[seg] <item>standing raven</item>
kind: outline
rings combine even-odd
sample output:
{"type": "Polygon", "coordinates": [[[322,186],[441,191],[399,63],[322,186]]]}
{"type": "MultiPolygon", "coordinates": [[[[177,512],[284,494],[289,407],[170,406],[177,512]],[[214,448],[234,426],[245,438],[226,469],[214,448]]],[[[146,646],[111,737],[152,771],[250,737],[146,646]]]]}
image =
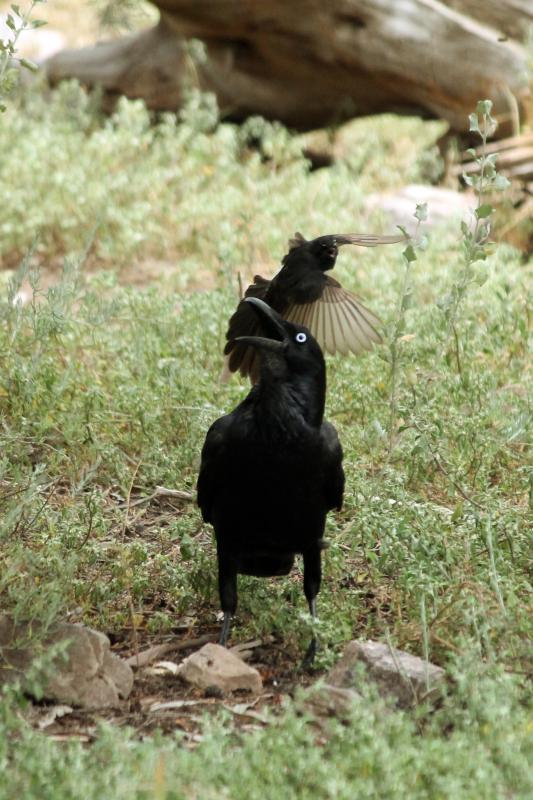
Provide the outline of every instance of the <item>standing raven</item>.
{"type": "MultiPolygon", "coordinates": [[[[241,336],[238,343],[253,348],[259,355],[260,379],[247,396],[232,412],[216,420],[210,428],[203,446],[198,484],[198,501],[204,520],[214,526],[217,547],[220,597],[224,620],[219,643],[226,644],[237,603],[237,573],[264,577],[289,574],[296,554],[303,554],[304,590],[312,617],[316,617],[316,600],[321,580],[321,550],[325,547],[323,535],[327,511],[342,507],[344,483],[341,448],[335,428],[323,419],[326,388],[325,362],[320,347],[305,327],[286,321],[259,298],[247,298],[246,305],[257,317],[265,336],[241,336]]],[[[314,637],[306,657],[311,661],[317,648],[314,637]]]]}
{"type": "MultiPolygon", "coordinates": [[[[282,260],[282,268],[271,281],[257,275],[245,293],[245,298],[254,297],[260,298],[281,314],[284,319],[307,327],[323,349],[333,355],[338,351],[344,355],[372,349],[374,343],[381,343],[381,337],[377,331],[380,321],[356,296],[346,290],[333,278],[325,274],[335,266],[339,247],[346,244],[355,244],[369,247],[405,241],[405,235],[380,236],[363,234],[347,234],[327,235],[308,241],[299,233],[289,240],[289,251],[282,260]]],[[[255,335],[261,327],[259,321],[246,301],[241,301],[231,318],[226,336],[227,342],[224,351],[226,359],[221,378],[226,381],[230,373],[239,370],[243,376],[249,375],[254,383],[259,377],[258,353],[239,338],[243,336],[255,335]]]]}

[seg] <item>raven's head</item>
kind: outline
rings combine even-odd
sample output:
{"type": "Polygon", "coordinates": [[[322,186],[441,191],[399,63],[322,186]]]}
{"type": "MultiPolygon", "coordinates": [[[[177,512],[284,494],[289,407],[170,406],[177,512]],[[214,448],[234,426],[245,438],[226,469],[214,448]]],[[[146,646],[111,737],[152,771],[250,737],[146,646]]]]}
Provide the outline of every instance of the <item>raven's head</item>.
{"type": "Polygon", "coordinates": [[[296,259],[301,255],[308,254],[312,256],[319,269],[326,271],[334,267],[338,254],[339,247],[348,244],[353,244],[361,246],[372,247],[382,244],[390,244],[407,241],[404,235],[383,236],[368,234],[338,234],[321,236],[311,240],[306,240],[298,231],[289,241],[289,251],[283,260],[284,265],[290,260],[296,259]]]}
{"type": "Polygon", "coordinates": [[[260,384],[274,389],[281,384],[291,385],[299,399],[308,409],[310,421],[321,423],[325,400],[326,374],[324,357],[321,348],[308,329],[301,325],[288,322],[262,300],[250,296],[244,301],[249,303],[260,320],[264,336],[244,336],[236,338],[237,342],[252,347],[257,350],[260,360],[260,384]]]}

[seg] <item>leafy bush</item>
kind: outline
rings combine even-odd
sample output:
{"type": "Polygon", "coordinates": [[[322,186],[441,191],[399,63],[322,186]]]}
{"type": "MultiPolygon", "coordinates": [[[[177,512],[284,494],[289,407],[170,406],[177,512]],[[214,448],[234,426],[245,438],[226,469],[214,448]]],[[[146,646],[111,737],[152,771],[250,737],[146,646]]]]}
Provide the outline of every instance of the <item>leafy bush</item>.
{"type": "Polygon", "coordinates": [[[391,128],[378,119],[375,132],[371,124],[355,126],[352,146],[355,154],[361,147],[359,140],[373,130],[373,153],[367,166],[372,178],[369,186],[364,175],[355,178],[348,161],[325,174],[323,170],[311,173],[302,152],[303,141],[290,135],[285,128],[254,118],[241,129],[225,123],[215,128],[218,113],[212,97],[190,90],[188,104],[177,114],[164,113],[154,121],[141,102],[121,98],[110,118],[100,116],[98,94],[87,95],[76,82],[65,82],[53,93],[27,92],[4,115],[0,129],[0,148],[10,156],[0,163],[0,179],[6,202],[0,226],[0,257],[7,266],[14,266],[36,240],[39,263],[48,264],[85,248],[91,230],[97,228],[90,263],[116,268],[131,261],[151,258],[179,264],[186,283],[200,266],[212,272],[215,264],[224,276],[231,269],[249,270],[252,262],[270,260],[273,253],[282,254],[289,235],[297,225],[310,234],[327,229],[359,230],[370,226],[364,207],[364,192],[397,185],[414,173],[417,154],[411,146],[413,136],[428,136],[423,122],[391,118],[398,150],[390,151],[391,128]],[[382,170],[384,160],[390,167],[382,170]]]}

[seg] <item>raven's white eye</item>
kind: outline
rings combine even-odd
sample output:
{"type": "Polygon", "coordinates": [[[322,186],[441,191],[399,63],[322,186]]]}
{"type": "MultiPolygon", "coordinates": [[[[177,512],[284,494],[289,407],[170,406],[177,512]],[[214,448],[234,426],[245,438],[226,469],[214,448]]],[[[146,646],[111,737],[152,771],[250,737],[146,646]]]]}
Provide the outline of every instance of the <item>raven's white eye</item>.
{"type": "Polygon", "coordinates": [[[298,332],[300,333],[297,333],[295,338],[298,343],[302,343],[306,342],[307,338],[306,334],[302,332],[298,332]]]}

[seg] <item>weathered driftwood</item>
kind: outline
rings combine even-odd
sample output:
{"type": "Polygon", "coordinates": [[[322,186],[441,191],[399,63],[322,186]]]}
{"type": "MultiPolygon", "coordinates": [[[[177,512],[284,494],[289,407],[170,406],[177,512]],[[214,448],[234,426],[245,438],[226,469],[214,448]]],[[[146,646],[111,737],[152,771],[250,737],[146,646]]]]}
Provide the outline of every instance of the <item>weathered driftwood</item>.
{"type": "Polygon", "coordinates": [[[526,53],[517,38],[522,28],[533,22],[532,0],[404,0],[290,0],[155,0],[161,12],[160,23],[148,31],[93,47],[61,52],[47,62],[47,73],[53,81],[73,76],[88,84],[101,84],[108,93],[142,97],[152,109],[175,109],[181,104],[184,73],[189,62],[182,41],[196,36],[207,44],[207,62],[195,69],[201,87],[215,92],[223,113],[239,120],[253,113],[280,120],[300,130],[323,126],[344,117],[386,111],[419,111],[447,119],[455,130],[465,130],[468,114],[480,98],[492,98],[499,121],[516,118],[516,100],[525,94],[526,53]]]}
{"type": "Polygon", "coordinates": [[[486,2],[486,0],[445,0],[447,6],[459,12],[482,22],[487,25],[497,29],[507,36],[522,41],[526,39],[529,26],[533,23],[533,5],[530,0],[506,0],[502,2],[486,2]]]}
{"type": "MultiPolygon", "coordinates": [[[[526,183],[533,180],[533,132],[502,139],[497,142],[488,144],[485,149],[486,153],[498,153],[496,164],[497,170],[509,178],[526,183]]],[[[452,166],[451,175],[458,176],[465,174],[474,174],[480,171],[475,159],[482,153],[481,147],[476,149],[474,157],[470,154],[464,152],[462,162],[452,166]]]]}

